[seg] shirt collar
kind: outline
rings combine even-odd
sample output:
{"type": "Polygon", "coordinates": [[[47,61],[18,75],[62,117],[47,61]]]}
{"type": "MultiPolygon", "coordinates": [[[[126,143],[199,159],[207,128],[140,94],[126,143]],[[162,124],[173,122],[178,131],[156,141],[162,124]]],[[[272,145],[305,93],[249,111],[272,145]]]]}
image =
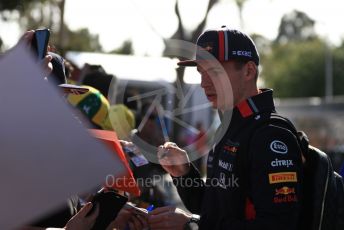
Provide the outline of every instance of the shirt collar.
{"type": "Polygon", "coordinates": [[[273,90],[271,89],[261,89],[261,93],[260,93],[241,102],[235,107],[233,112],[233,116],[238,115],[242,118],[247,118],[261,113],[267,111],[275,111],[275,108],[273,100],[273,90]]]}

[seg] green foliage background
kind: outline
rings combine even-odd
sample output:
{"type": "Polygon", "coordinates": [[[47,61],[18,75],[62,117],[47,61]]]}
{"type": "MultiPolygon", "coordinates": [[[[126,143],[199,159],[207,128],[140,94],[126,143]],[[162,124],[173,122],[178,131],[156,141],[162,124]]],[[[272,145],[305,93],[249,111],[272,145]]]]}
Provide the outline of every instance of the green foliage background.
{"type": "Polygon", "coordinates": [[[275,40],[271,42],[267,52],[265,48],[259,47],[262,55],[262,77],[266,87],[273,88],[275,96],[280,97],[325,97],[325,74],[326,58],[331,55],[330,61],[333,71],[333,95],[344,95],[344,45],[337,47],[329,45],[325,38],[322,38],[315,34],[314,29],[315,22],[304,13],[298,11],[294,11],[289,14],[284,16],[281,21],[278,35],[275,40]]]}

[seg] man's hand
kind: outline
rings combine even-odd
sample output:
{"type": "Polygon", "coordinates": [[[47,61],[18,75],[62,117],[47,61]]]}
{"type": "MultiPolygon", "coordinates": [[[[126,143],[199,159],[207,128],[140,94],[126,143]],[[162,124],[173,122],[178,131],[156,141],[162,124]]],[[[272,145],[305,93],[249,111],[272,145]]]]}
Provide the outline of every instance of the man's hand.
{"type": "Polygon", "coordinates": [[[51,61],[52,61],[52,56],[48,54],[47,54],[41,62],[41,65],[44,71],[45,76],[47,76],[52,72],[53,68],[51,61]]]}
{"type": "Polygon", "coordinates": [[[169,173],[173,176],[176,177],[182,176],[188,173],[190,169],[190,162],[187,154],[184,150],[180,148],[174,143],[170,142],[166,142],[163,146],[159,146],[158,151],[158,155],[159,161],[163,168],[169,173]]]}
{"type": "MultiPolygon", "coordinates": [[[[52,72],[53,68],[51,61],[52,60],[52,56],[47,54],[42,61],[41,59],[40,61],[41,65],[43,70],[44,70],[44,76],[47,76],[52,72]]],[[[18,42],[18,44],[21,43],[23,43],[27,45],[27,46],[31,46],[31,42],[34,36],[35,32],[34,30],[28,30],[30,31],[26,31],[21,37],[18,42]]],[[[48,50],[49,52],[50,48],[48,45],[48,50]]]]}
{"type": "Polygon", "coordinates": [[[118,214],[115,220],[111,222],[109,226],[108,225],[107,230],[114,230],[112,229],[120,230],[124,230],[128,229],[127,226],[131,230],[138,230],[147,229],[148,225],[147,219],[142,216],[134,214],[132,211],[124,208],[122,208],[118,214]]]}
{"type": "Polygon", "coordinates": [[[22,35],[20,39],[19,39],[17,44],[18,44],[22,42],[27,43],[25,44],[30,45],[34,35],[35,31],[34,30],[31,30],[27,31],[22,35]]]}
{"type": "Polygon", "coordinates": [[[75,215],[69,220],[65,227],[66,230],[88,230],[92,228],[95,223],[97,217],[99,213],[99,206],[97,206],[94,212],[92,212],[88,217],[87,215],[91,210],[93,206],[94,205],[90,202],[89,202],[75,215]]]}
{"type": "Polygon", "coordinates": [[[190,219],[192,215],[192,214],[186,212],[178,208],[174,207],[161,207],[155,209],[149,213],[148,221],[150,229],[152,230],[156,229],[160,229],[183,230],[185,226],[185,225],[190,219]]]}

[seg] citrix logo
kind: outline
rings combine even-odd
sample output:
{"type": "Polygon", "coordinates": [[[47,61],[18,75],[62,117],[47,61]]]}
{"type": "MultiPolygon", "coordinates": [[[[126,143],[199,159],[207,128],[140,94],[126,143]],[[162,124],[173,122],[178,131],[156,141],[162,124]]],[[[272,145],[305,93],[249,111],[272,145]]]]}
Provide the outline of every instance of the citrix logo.
{"type": "Polygon", "coordinates": [[[284,166],[288,168],[290,167],[288,166],[292,166],[294,165],[292,160],[280,160],[276,158],[275,160],[271,162],[271,166],[274,167],[284,166]]]}

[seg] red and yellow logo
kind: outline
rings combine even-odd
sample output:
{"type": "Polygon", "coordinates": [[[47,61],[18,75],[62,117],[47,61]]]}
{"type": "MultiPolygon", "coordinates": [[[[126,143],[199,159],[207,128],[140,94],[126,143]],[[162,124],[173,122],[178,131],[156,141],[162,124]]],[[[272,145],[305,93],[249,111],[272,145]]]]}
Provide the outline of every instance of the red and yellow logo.
{"type": "Polygon", "coordinates": [[[297,176],[296,172],[278,172],[280,173],[276,173],[268,174],[269,178],[269,183],[272,184],[287,182],[297,182],[297,176]]]}
{"type": "Polygon", "coordinates": [[[275,195],[282,195],[295,194],[295,188],[290,188],[285,186],[279,189],[275,189],[275,193],[276,191],[275,195]]]}
{"type": "Polygon", "coordinates": [[[234,153],[236,153],[238,149],[237,147],[233,146],[224,146],[223,148],[227,151],[234,153]]]}

